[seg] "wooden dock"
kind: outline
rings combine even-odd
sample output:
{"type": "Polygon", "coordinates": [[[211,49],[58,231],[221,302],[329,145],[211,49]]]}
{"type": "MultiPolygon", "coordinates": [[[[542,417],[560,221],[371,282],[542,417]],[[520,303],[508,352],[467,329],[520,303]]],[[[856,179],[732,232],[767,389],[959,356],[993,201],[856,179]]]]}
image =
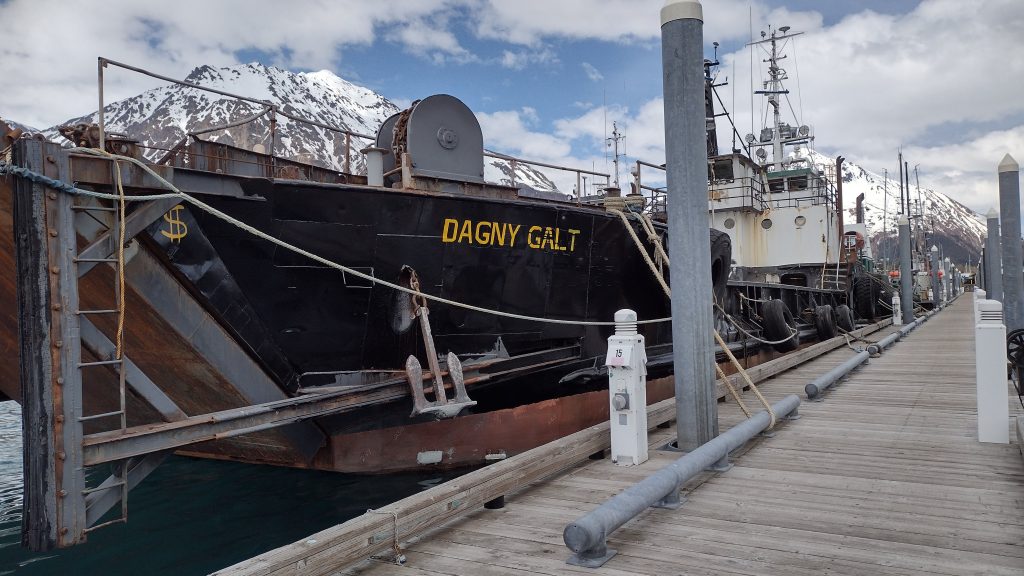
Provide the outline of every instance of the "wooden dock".
{"type": "MultiPolygon", "coordinates": [[[[403,567],[383,560],[369,560],[338,573],[366,575],[459,575],[598,574],[631,575],[697,574],[792,575],[851,574],[880,575],[941,574],[1024,575],[1024,466],[1015,431],[1008,446],[976,442],[973,323],[972,297],[969,293],[825,394],[822,402],[804,402],[800,408],[801,419],[781,424],[773,436],[755,439],[733,456],[734,467],[725,473],[705,473],[684,487],[687,500],[679,510],[649,509],[607,538],[618,554],[600,569],[588,569],[565,564],[569,553],[561,537],[565,525],[679,456],[655,449],[647,463],[638,467],[617,467],[608,459],[586,462],[557,477],[525,486],[508,495],[502,510],[476,509],[400,546],[407,560],[403,567]]],[[[802,392],[805,383],[854,354],[846,345],[758,386],[771,401],[802,392]]],[[[720,428],[724,430],[744,418],[735,402],[719,403],[720,428]]],[[[675,434],[673,429],[659,429],[650,436],[652,448],[664,445],[675,434]]],[[[277,573],[304,574],[305,561],[277,573]]],[[[1011,418],[1023,413],[1015,395],[1011,397],[1011,418]]],[[[751,394],[745,394],[749,405],[757,405],[751,394]]]]}

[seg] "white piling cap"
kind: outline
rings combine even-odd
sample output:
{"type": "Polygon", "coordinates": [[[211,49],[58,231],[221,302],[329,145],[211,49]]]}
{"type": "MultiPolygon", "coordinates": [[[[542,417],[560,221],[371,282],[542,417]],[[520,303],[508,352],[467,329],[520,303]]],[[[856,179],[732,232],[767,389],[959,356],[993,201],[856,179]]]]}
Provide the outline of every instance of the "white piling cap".
{"type": "Polygon", "coordinates": [[[693,19],[703,21],[702,7],[699,0],[666,0],[665,6],[661,10],[661,22],[662,26],[669,22],[684,19],[693,19]]]}
{"type": "Polygon", "coordinates": [[[1003,320],[1003,308],[1001,303],[997,300],[985,299],[977,301],[978,313],[978,319],[977,323],[982,324],[1001,324],[1003,320]]]}
{"type": "Polygon", "coordinates": [[[935,245],[934,244],[931,248],[931,252],[936,253],[939,251],[938,247],[935,245]]]}
{"type": "Polygon", "coordinates": [[[637,335],[637,315],[635,311],[628,309],[621,309],[616,312],[614,316],[614,320],[616,324],[616,335],[637,335]]]}
{"type": "MultiPolygon", "coordinates": [[[[1011,172],[1015,172],[1019,171],[1019,165],[1011,155],[1007,153],[1003,158],[998,167],[998,173],[1011,172]]],[[[664,15],[664,8],[663,13],[664,15]]]]}
{"type": "Polygon", "coordinates": [[[617,311],[614,315],[614,321],[618,323],[619,322],[636,322],[638,318],[636,312],[632,310],[628,309],[622,309],[617,311]]]}
{"type": "Polygon", "coordinates": [[[987,212],[986,217],[988,219],[997,219],[998,217],[998,213],[993,207],[987,212]]]}
{"type": "Polygon", "coordinates": [[[898,225],[902,226],[905,225],[909,225],[909,219],[904,215],[902,215],[898,220],[898,225]]]}

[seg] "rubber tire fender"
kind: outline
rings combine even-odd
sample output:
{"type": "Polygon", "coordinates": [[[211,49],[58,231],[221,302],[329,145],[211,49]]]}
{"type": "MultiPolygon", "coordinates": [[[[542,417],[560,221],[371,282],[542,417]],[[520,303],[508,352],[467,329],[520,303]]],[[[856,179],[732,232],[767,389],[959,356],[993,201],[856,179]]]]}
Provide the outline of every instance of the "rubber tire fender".
{"type": "Polygon", "coordinates": [[[835,308],[836,316],[836,323],[838,327],[847,332],[851,332],[856,329],[852,311],[847,305],[843,304],[835,308]]]}
{"type": "Polygon", "coordinates": [[[790,352],[799,347],[800,338],[796,322],[790,310],[782,300],[774,299],[763,303],[761,312],[764,322],[765,339],[773,342],[782,340],[792,333],[792,337],[772,346],[779,352],[790,352]]]}
{"type": "Polygon", "coordinates": [[[836,319],[835,312],[831,305],[820,305],[815,308],[815,324],[819,341],[824,341],[836,337],[838,333],[836,326],[836,319]]]}
{"type": "Polygon", "coordinates": [[[873,282],[868,278],[861,276],[854,279],[854,301],[857,313],[861,317],[866,320],[871,321],[876,317],[876,300],[878,296],[878,290],[873,288],[873,282]]]}
{"type": "Polygon", "coordinates": [[[728,309],[726,300],[728,296],[728,288],[727,284],[731,273],[731,239],[727,233],[714,229],[710,229],[711,274],[713,293],[716,302],[724,309],[728,309]]]}

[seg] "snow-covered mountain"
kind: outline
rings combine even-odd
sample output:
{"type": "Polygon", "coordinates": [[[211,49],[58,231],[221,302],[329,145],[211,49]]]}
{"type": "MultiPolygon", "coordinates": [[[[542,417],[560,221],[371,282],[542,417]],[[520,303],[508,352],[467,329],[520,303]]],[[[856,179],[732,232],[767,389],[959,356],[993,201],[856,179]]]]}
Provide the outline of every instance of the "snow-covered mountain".
{"type": "MultiPolygon", "coordinates": [[[[987,235],[985,218],[945,194],[923,187],[918,192],[915,179],[911,177],[911,190],[912,214],[923,213],[923,218],[913,219],[914,238],[918,245],[915,249],[927,249],[933,244],[941,246],[944,256],[961,265],[969,260],[976,263],[980,255],[984,237],[987,235]],[[928,238],[926,247],[925,235],[916,233],[918,225],[922,223],[928,238]]],[[[865,221],[868,227],[872,247],[876,260],[884,259],[895,260],[898,241],[896,225],[899,216],[900,186],[898,173],[888,178],[867,170],[855,163],[847,160],[842,169],[845,222],[856,222],[856,199],[859,194],[864,193],[865,221]]],[[[835,159],[803,148],[799,153],[808,156],[814,164],[835,166],[835,159]]]]}
{"type": "MultiPolygon", "coordinates": [[[[200,65],[185,78],[187,82],[273,103],[284,113],[373,137],[379,126],[400,108],[380,94],[349,82],[328,71],[295,73],[257,63],[221,68],[200,65]]],[[[105,106],[105,126],[108,131],[122,133],[152,148],[146,155],[152,160],[181,141],[186,134],[237,121],[260,113],[264,106],[184,86],[169,84],[105,106]]],[[[278,116],[275,153],[280,156],[341,171],[344,164],[344,136],[333,131],[278,116]]],[[[206,139],[249,149],[261,146],[265,151],[270,149],[270,120],[265,115],[243,125],[202,135],[206,139]]],[[[539,190],[554,190],[555,186],[546,175],[517,163],[515,183],[539,190]]],[[[511,166],[504,160],[485,158],[485,178],[492,182],[512,184],[511,166]]],[[[371,144],[370,140],[353,139],[350,154],[353,173],[365,172],[364,161],[358,150],[371,144]]],[[[97,113],[65,121],[58,126],[98,122],[97,113]]],[[[54,126],[44,132],[52,141],[65,142],[54,126]]]]}
{"type": "Polygon", "coordinates": [[[0,125],[5,125],[11,129],[21,129],[24,133],[33,134],[41,132],[35,128],[4,117],[0,115],[0,125]]]}

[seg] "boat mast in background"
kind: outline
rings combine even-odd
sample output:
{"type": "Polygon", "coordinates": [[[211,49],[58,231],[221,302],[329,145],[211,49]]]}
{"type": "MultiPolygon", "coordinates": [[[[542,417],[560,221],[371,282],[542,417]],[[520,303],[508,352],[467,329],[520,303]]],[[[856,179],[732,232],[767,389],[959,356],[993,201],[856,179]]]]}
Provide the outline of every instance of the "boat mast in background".
{"type": "Polygon", "coordinates": [[[768,63],[768,79],[763,82],[763,89],[754,91],[754,94],[767,96],[768,104],[772,109],[773,123],[772,128],[766,127],[762,128],[758,144],[751,144],[759,147],[756,153],[761,165],[777,171],[785,168],[786,162],[784,147],[811,143],[813,139],[808,126],[804,125],[795,128],[782,121],[781,96],[788,96],[789,90],[785,88],[784,81],[789,79],[786,71],[778,63],[788,57],[779,53],[790,38],[803,34],[803,32],[796,32],[789,34],[790,26],[783,26],[776,30],[769,28],[770,34],[762,31],[761,36],[766,39],[751,43],[751,45],[770,45],[769,57],[762,61],[768,63]],[[764,149],[770,144],[772,150],[772,163],[767,163],[767,154],[764,149]]]}
{"type": "Polygon", "coordinates": [[[613,179],[614,187],[618,189],[620,187],[619,172],[620,174],[619,161],[620,157],[625,155],[619,153],[619,142],[625,140],[625,136],[618,131],[617,126],[617,122],[613,120],[613,129],[611,138],[606,138],[606,145],[613,148],[613,179]]]}

